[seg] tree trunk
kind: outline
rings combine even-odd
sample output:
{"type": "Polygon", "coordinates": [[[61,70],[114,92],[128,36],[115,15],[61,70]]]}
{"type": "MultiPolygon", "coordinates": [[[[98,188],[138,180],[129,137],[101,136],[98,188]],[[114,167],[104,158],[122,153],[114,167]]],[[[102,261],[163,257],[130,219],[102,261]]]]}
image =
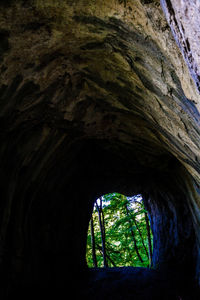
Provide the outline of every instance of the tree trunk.
{"type": "Polygon", "coordinates": [[[135,219],[134,217],[133,220],[138,232],[142,242],[143,247],[147,256],[148,259],[149,257],[149,255],[146,247],[144,241],[141,231],[138,225],[136,220],[135,219]]]}
{"type": "Polygon", "coordinates": [[[93,217],[91,217],[90,227],[91,229],[91,240],[92,250],[93,266],[96,267],[97,267],[97,264],[96,251],[95,241],[94,230],[93,217]]]}
{"type": "Polygon", "coordinates": [[[138,246],[137,245],[137,241],[136,241],[134,233],[132,229],[132,225],[129,212],[127,205],[125,205],[126,211],[128,217],[128,221],[130,226],[131,235],[133,239],[134,245],[135,250],[139,259],[141,262],[142,264],[143,262],[143,260],[139,252],[138,246]]]}
{"type": "Polygon", "coordinates": [[[145,217],[147,232],[148,242],[149,258],[149,266],[151,266],[152,262],[152,250],[151,235],[149,223],[149,219],[146,211],[145,213],[145,217]]]}
{"type": "Polygon", "coordinates": [[[99,219],[99,223],[101,235],[102,247],[102,251],[103,257],[104,267],[108,267],[106,256],[105,239],[105,229],[104,225],[102,221],[102,198],[100,198],[100,205],[99,207],[96,201],[96,206],[98,214],[99,219]]]}
{"type": "MultiPolygon", "coordinates": [[[[114,268],[115,266],[116,268],[116,264],[115,263],[108,254],[107,248],[106,250],[106,258],[110,261],[114,268]]],[[[97,243],[97,247],[102,254],[103,254],[102,249],[97,243]]]]}

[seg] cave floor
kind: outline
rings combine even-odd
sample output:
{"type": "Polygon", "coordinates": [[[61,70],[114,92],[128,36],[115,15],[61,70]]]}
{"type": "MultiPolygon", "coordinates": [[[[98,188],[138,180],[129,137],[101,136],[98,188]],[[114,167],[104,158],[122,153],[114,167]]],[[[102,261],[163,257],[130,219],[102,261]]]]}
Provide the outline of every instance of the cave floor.
{"type": "Polygon", "coordinates": [[[180,300],[195,300],[199,299],[194,289],[186,283],[180,287],[179,283],[181,278],[175,278],[175,275],[150,269],[137,267],[120,267],[118,268],[105,268],[89,269],[86,277],[84,276],[85,279],[82,284],[83,287],[80,292],[81,296],[86,298],[84,299],[93,299],[98,300],[102,299],[107,300],[107,299],[124,300],[134,299],[139,300],[153,300],[157,299],[166,300],[171,300],[175,299],[180,300]]]}
{"type": "Polygon", "coordinates": [[[190,284],[188,278],[184,279],[181,274],[177,275],[164,271],[159,271],[151,269],[138,267],[118,267],[116,268],[91,268],[77,274],[72,273],[71,275],[63,279],[62,283],[57,284],[53,280],[50,285],[44,282],[40,284],[34,284],[30,286],[23,286],[16,288],[6,297],[1,298],[8,300],[18,297],[22,300],[25,299],[70,299],[77,300],[81,299],[94,300],[174,300],[200,300],[199,291],[195,286],[190,284]]]}

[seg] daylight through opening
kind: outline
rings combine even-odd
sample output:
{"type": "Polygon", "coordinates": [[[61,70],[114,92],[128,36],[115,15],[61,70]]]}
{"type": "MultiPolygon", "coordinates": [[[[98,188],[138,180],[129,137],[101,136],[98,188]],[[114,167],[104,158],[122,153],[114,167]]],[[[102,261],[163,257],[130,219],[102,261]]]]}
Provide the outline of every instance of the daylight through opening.
{"type": "Polygon", "coordinates": [[[88,267],[119,267],[123,266],[144,267],[150,267],[152,260],[152,254],[153,238],[148,217],[148,213],[145,209],[142,196],[141,194],[130,197],[117,193],[111,193],[102,196],[95,201],[93,211],[88,230],[86,258],[88,267]]]}

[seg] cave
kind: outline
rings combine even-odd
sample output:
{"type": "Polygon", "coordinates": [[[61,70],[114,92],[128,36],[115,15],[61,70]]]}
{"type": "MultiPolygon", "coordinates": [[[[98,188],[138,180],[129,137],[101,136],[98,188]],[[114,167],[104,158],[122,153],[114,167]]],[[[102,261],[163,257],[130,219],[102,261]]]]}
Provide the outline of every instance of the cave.
{"type": "Polygon", "coordinates": [[[107,1],[63,0],[8,0],[0,3],[0,199],[0,272],[1,276],[0,293],[2,299],[12,299],[17,296],[23,299],[38,299],[70,297],[74,299],[137,299],[195,300],[200,298],[200,142],[200,105],[199,34],[199,5],[198,1],[144,0],[111,0],[107,1]],[[87,231],[95,199],[102,195],[116,191],[125,195],[142,194],[149,216],[154,239],[152,269],[140,268],[107,268],[100,270],[89,270],[85,260],[87,231]]]}

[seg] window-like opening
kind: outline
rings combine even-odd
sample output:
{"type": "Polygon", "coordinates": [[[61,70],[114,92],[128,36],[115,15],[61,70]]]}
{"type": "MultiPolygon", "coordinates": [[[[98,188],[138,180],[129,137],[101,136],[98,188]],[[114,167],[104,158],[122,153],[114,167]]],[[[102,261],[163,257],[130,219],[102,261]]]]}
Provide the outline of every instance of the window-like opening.
{"type": "Polygon", "coordinates": [[[128,197],[118,193],[111,193],[102,196],[95,201],[93,211],[88,230],[87,244],[86,259],[89,267],[119,267],[123,266],[144,267],[150,267],[152,258],[152,234],[149,222],[148,214],[144,207],[143,200],[141,195],[136,195],[132,197],[128,197]]]}

